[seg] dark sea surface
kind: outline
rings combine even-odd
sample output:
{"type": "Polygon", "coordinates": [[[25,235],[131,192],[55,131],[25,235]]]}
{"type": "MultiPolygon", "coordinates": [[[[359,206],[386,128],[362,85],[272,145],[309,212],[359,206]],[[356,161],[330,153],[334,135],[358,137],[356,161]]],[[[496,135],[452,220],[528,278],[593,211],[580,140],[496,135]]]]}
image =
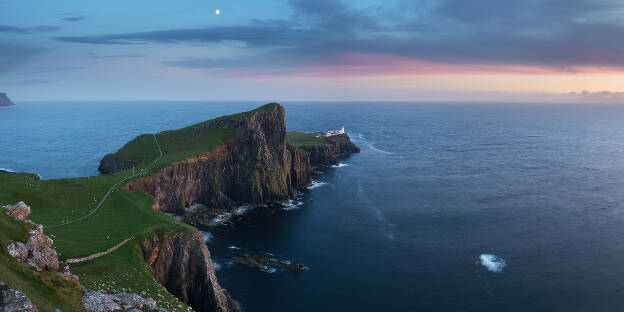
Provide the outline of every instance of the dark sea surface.
{"type": "MultiPolygon", "coordinates": [[[[343,160],[341,167],[328,169],[324,177],[300,195],[303,205],[269,209],[256,208],[232,217],[226,224],[205,230],[220,282],[247,311],[616,311],[624,309],[624,106],[529,104],[344,103],[285,103],[289,130],[312,131],[334,129],[344,124],[350,137],[363,151],[343,160]],[[307,269],[301,274],[275,268],[266,272],[229,260],[240,251],[306,264],[307,269]]],[[[214,117],[253,108],[263,103],[114,102],[110,103],[24,103],[0,108],[0,168],[39,173],[44,179],[95,175],[100,157],[116,150],[138,134],[178,128],[214,117]]]]}

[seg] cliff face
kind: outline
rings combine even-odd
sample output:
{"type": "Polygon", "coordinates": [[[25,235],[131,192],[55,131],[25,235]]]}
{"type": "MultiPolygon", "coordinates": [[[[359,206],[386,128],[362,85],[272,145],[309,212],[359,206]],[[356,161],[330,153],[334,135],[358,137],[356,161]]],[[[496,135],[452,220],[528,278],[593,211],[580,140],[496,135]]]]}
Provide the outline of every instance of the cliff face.
{"type": "Polygon", "coordinates": [[[9,106],[14,105],[11,101],[7,96],[5,93],[0,92],[0,106],[9,106]]]}
{"type": "Polygon", "coordinates": [[[192,224],[204,224],[204,220],[191,217],[198,212],[187,208],[198,202],[215,211],[233,208],[236,204],[253,203],[266,203],[287,200],[289,196],[289,188],[303,186],[309,183],[309,169],[305,152],[297,149],[288,150],[286,142],[286,122],[284,108],[276,104],[270,111],[257,111],[247,118],[224,118],[209,122],[198,127],[237,127],[238,132],[222,145],[205,154],[173,163],[154,175],[132,181],[124,187],[130,191],[143,191],[155,197],[154,209],[190,216],[187,221],[192,224]]]}
{"type": "Polygon", "coordinates": [[[172,294],[195,310],[201,312],[209,311],[224,312],[240,311],[238,305],[230,296],[228,292],[219,286],[205,241],[199,232],[190,233],[165,233],[143,242],[142,247],[144,259],[152,269],[155,279],[160,283],[172,294]]]}
{"type": "Polygon", "coordinates": [[[359,153],[360,149],[352,142],[347,134],[341,134],[322,139],[324,144],[320,145],[303,145],[299,147],[309,153],[310,163],[312,167],[326,167],[339,164],[338,159],[349,155],[353,153],[359,153]]]}
{"type": "Polygon", "coordinates": [[[292,188],[302,187],[306,186],[310,183],[311,177],[310,179],[311,172],[310,153],[302,149],[289,144],[288,143],[287,148],[291,157],[290,184],[292,188]]]}

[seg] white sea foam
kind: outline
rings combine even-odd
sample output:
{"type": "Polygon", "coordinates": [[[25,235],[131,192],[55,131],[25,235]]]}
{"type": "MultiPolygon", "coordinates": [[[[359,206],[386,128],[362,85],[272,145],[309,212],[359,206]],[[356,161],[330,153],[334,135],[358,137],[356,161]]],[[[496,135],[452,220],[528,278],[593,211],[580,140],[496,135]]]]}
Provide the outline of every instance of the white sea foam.
{"type": "Polygon", "coordinates": [[[213,238],[213,234],[209,232],[201,231],[202,236],[203,236],[206,241],[207,242],[208,242],[213,238]]]}
{"type": "Polygon", "coordinates": [[[232,245],[227,248],[235,250],[239,250],[242,249],[236,246],[232,245]]]}
{"type": "Polygon", "coordinates": [[[0,168],[0,171],[4,171],[14,173],[15,173],[17,172],[11,169],[4,168],[0,168]]]}
{"type": "Polygon", "coordinates": [[[340,163],[337,165],[333,165],[330,167],[335,168],[339,168],[349,166],[351,165],[348,163],[340,163]]]}
{"type": "Polygon", "coordinates": [[[217,271],[221,269],[222,267],[219,263],[213,260],[212,261],[213,267],[215,271],[217,271]]]}
{"type": "Polygon", "coordinates": [[[241,206],[237,208],[236,213],[238,215],[242,215],[244,214],[253,208],[253,206],[247,205],[245,206],[241,206]]]}
{"type": "Polygon", "coordinates": [[[211,225],[217,225],[225,223],[228,221],[229,221],[233,214],[231,213],[225,213],[220,215],[219,215],[216,217],[211,221],[211,225]]]}
{"type": "Polygon", "coordinates": [[[492,254],[481,254],[479,257],[480,263],[490,271],[492,272],[499,273],[503,271],[503,269],[506,265],[506,264],[505,260],[499,257],[492,254]]]}
{"type": "Polygon", "coordinates": [[[366,145],[373,150],[377,152],[383,153],[386,154],[394,154],[391,152],[385,151],[375,147],[375,146],[367,142],[365,142],[366,145]]]}
{"type": "Polygon", "coordinates": [[[285,204],[283,204],[283,210],[294,210],[299,208],[303,203],[302,201],[298,201],[295,205],[294,200],[289,200],[289,202],[285,204]]]}
{"type": "Polygon", "coordinates": [[[309,187],[308,185],[308,189],[314,189],[327,184],[326,182],[316,181],[312,181],[312,183],[309,187]]]}

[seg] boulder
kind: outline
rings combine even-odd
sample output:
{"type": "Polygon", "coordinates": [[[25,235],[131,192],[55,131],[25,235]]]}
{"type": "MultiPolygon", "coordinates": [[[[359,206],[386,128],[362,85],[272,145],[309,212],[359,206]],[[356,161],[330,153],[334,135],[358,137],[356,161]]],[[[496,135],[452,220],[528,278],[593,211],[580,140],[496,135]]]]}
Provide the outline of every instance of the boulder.
{"type": "Polygon", "coordinates": [[[38,311],[36,307],[27,296],[20,291],[12,289],[7,285],[0,281],[0,312],[36,312],[38,311]]]}
{"type": "Polygon", "coordinates": [[[31,211],[30,207],[26,205],[23,201],[21,201],[16,204],[11,206],[12,205],[4,206],[3,208],[7,214],[20,221],[24,220],[30,215],[31,211]]]}
{"type": "Polygon", "coordinates": [[[43,234],[43,226],[39,225],[36,230],[29,230],[29,236],[28,241],[26,245],[28,249],[31,253],[38,252],[46,248],[51,248],[53,244],[53,240],[49,237],[43,234]]]}
{"type": "Polygon", "coordinates": [[[14,258],[20,262],[25,262],[28,256],[28,250],[25,244],[18,242],[10,241],[7,247],[8,252],[10,256],[14,258]]]}
{"type": "Polygon", "coordinates": [[[40,250],[42,251],[37,251],[33,252],[33,257],[32,259],[36,268],[48,270],[58,270],[59,266],[58,255],[54,249],[48,247],[40,250]]]}
{"type": "Polygon", "coordinates": [[[60,275],[67,280],[71,281],[77,284],[78,285],[80,285],[78,276],[72,274],[69,268],[69,266],[65,266],[62,271],[63,272],[59,272],[59,276],[60,275]]]}

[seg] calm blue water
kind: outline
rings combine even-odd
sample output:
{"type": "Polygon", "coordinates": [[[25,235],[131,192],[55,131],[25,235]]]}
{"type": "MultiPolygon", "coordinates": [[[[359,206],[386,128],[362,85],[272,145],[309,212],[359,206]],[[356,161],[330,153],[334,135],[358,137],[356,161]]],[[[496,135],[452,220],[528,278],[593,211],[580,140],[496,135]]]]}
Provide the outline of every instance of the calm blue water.
{"type": "MultiPolygon", "coordinates": [[[[291,130],[323,130],[344,125],[362,152],[343,161],[348,165],[328,171],[320,186],[302,194],[307,203],[293,210],[256,210],[234,218],[231,225],[211,229],[212,238],[208,244],[217,265],[220,282],[247,311],[583,311],[617,310],[624,305],[624,106],[430,104],[384,103],[286,103],[288,124],[291,130]],[[272,253],[275,257],[304,263],[310,269],[300,274],[284,271],[269,273],[231,262],[228,257],[238,252],[232,245],[254,254],[272,253]],[[478,261],[481,254],[493,254],[505,261],[501,271],[489,270],[478,261]]],[[[176,128],[216,116],[252,108],[259,103],[19,103],[14,107],[0,108],[0,167],[40,173],[44,178],[50,178],[96,174],[99,159],[138,134],[176,128]]]]}

